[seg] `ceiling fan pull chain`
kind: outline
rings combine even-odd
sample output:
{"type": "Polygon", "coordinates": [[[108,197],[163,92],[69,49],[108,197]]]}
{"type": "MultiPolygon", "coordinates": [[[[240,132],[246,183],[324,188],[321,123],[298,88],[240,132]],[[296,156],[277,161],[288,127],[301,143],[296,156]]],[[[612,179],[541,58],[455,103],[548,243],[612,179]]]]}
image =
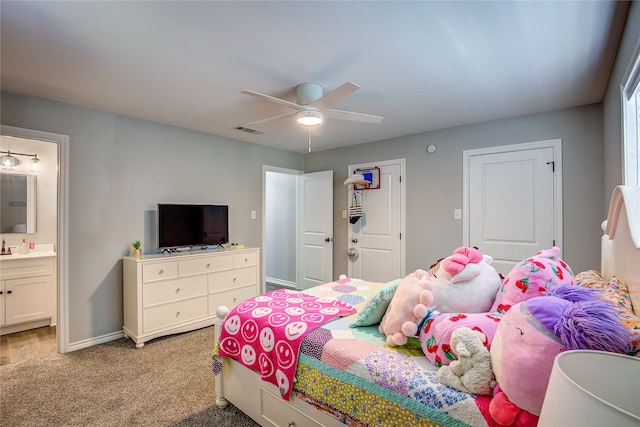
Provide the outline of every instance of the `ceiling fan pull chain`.
{"type": "Polygon", "coordinates": [[[311,152],[311,129],[309,126],[308,131],[308,152],[311,152]]]}

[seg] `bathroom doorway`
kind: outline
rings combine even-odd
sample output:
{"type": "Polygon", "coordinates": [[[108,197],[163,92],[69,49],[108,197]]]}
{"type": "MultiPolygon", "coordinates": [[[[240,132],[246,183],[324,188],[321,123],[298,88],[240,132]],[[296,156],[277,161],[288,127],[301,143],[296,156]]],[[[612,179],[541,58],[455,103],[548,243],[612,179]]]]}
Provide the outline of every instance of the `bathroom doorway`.
{"type": "MultiPolygon", "coordinates": [[[[52,287],[50,304],[51,322],[54,327],[48,330],[33,329],[37,334],[41,342],[47,342],[49,347],[63,353],[69,351],[67,298],[68,292],[68,252],[67,248],[68,234],[68,216],[67,212],[68,188],[68,136],[2,125],[0,131],[1,151],[12,151],[16,153],[37,154],[41,168],[37,174],[36,231],[31,233],[2,233],[2,237],[13,247],[24,239],[28,242],[33,242],[36,248],[51,244],[55,252],[54,271],[54,283],[52,287]],[[52,332],[55,336],[55,345],[51,345],[52,332]]],[[[29,161],[28,157],[21,156],[21,160],[29,161]]],[[[32,338],[24,340],[26,345],[32,338]]]]}

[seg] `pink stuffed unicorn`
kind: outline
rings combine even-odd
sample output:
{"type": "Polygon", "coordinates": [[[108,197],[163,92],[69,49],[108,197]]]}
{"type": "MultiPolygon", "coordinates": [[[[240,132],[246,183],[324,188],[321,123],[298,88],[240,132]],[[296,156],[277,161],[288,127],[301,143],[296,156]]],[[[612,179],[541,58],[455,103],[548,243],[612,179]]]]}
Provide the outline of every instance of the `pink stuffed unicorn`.
{"type": "Polygon", "coordinates": [[[490,349],[492,369],[499,388],[489,406],[490,417],[500,425],[535,426],[541,410],[555,356],[561,352],[568,350],[585,349],[624,353],[630,333],[620,322],[612,305],[602,299],[596,291],[578,286],[556,285],[546,288],[546,296],[538,296],[514,305],[504,316],[500,322],[490,349]]]}

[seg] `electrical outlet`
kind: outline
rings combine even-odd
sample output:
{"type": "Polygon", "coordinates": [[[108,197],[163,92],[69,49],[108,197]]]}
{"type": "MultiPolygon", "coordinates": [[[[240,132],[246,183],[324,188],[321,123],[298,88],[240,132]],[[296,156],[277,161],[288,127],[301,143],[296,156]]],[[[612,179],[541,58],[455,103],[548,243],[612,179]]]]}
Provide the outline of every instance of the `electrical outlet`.
{"type": "Polygon", "coordinates": [[[256,219],[257,217],[257,212],[254,210],[252,210],[251,213],[251,219],[256,219]]]}
{"type": "Polygon", "coordinates": [[[347,218],[347,210],[343,210],[342,213],[342,218],[345,219],[347,218]]]}
{"type": "Polygon", "coordinates": [[[462,210],[458,208],[456,209],[454,209],[454,219],[456,219],[458,220],[462,218],[462,210]]]}

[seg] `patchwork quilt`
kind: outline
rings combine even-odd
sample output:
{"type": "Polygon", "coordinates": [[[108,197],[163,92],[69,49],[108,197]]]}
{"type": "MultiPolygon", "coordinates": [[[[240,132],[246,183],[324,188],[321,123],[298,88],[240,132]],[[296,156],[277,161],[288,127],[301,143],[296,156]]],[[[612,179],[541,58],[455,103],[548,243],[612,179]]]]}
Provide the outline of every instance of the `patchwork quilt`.
{"type": "MultiPolygon", "coordinates": [[[[379,333],[377,325],[350,327],[357,315],[350,315],[327,323],[313,330],[302,340],[295,382],[293,389],[297,396],[329,413],[347,425],[385,426],[390,425],[415,426],[488,426],[480,410],[491,399],[461,392],[439,383],[436,376],[437,368],[426,359],[418,338],[410,338],[406,346],[390,347],[385,344],[385,337],[379,333]]],[[[366,298],[386,284],[346,278],[303,291],[324,298],[334,298],[357,307],[365,302],[366,298]]]]}

